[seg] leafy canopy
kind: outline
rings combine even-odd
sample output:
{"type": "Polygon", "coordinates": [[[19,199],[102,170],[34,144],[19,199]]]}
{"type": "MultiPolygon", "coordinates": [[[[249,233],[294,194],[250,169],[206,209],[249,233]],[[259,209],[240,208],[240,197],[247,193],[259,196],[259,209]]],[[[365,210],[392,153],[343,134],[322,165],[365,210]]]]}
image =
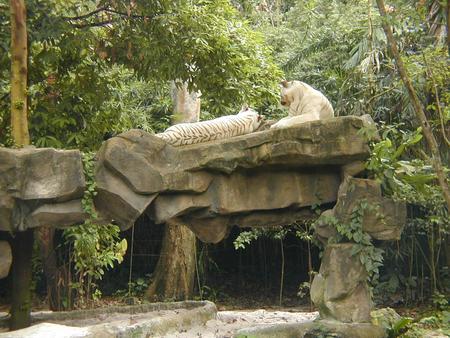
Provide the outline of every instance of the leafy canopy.
{"type": "MultiPolygon", "coordinates": [[[[268,101],[276,101],[278,93],[277,83],[281,76],[281,72],[271,59],[269,48],[265,45],[262,35],[251,30],[228,1],[136,1],[131,4],[127,1],[85,1],[81,4],[77,1],[43,0],[27,2],[30,49],[29,87],[30,107],[30,131],[33,143],[39,146],[72,147],[91,149],[98,147],[104,134],[109,131],[120,131],[132,127],[144,127],[150,130],[164,127],[170,107],[167,103],[168,94],[167,82],[174,80],[187,81],[191,89],[201,90],[205,105],[212,115],[221,115],[239,110],[241,104],[260,105],[268,101]],[[135,94],[144,95],[137,100],[135,96],[121,95],[130,85],[138,87],[135,94]],[[142,106],[142,101],[147,102],[140,116],[133,105],[142,106]],[[152,107],[159,107],[163,110],[156,111],[152,107]],[[126,68],[135,72],[130,74],[126,68]],[[144,89],[147,82],[149,90],[144,89]],[[126,116],[129,111],[133,116],[126,116]]],[[[3,99],[0,104],[0,130],[7,130],[9,122],[9,17],[7,11],[1,11],[0,16],[1,55],[0,60],[0,95],[3,99]]],[[[0,143],[8,144],[7,134],[1,134],[0,143]]],[[[7,8],[6,0],[0,0],[0,6],[7,8]]]]}

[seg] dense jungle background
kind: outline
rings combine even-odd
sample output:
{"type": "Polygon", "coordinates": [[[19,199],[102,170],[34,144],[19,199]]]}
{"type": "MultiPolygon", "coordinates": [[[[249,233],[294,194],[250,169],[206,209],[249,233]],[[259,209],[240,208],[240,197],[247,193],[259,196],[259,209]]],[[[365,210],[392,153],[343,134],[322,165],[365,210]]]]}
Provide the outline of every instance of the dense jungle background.
{"type": "MultiPolygon", "coordinates": [[[[368,177],[381,180],[385,195],[408,202],[408,220],[400,241],[363,244],[375,248],[366,252],[376,305],[404,308],[403,312],[428,311],[426,325],[440,325],[450,320],[449,306],[450,278],[449,210],[433,165],[433,154],[416,117],[411,97],[400,78],[396,62],[388,44],[376,2],[371,0],[344,0],[140,1],[115,1],[31,0],[26,2],[28,39],[28,120],[31,145],[82,150],[88,184],[84,205],[93,217],[84,224],[64,230],[42,229],[36,231],[33,258],[33,307],[60,310],[93,307],[113,303],[192,298],[212,300],[223,308],[240,307],[302,306],[309,310],[309,285],[320,264],[321,246],[313,237],[314,221],[266,230],[234,229],[226,241],[215,245],[196,242],[192,250],[194,269],[181,272],[156,264],[165,255],[176,261],[175,252],[163,248],[165,228],[142,216],[131,230],[121,233],[116,225],[98,224],[91,202],[95,187],[92,181],[95,152],[106,139],[132,128],[139,128],[149,132],[160,132],[169,126],[173,118],[173,81],[186,83],[190,91],[201,91],[201,121],[238,112],[242,104],[248,104],[271,120],[287,115],[279,106],[279,80],[302,80],[323,92],[330,100],[337,116],[370,114],[378,125],[382,140],[371,144],[372,154],[366,165],[368,177]],[[175,279],[177,272],[188,274],[193,286],[179,292],[168,292],[177,285],[154,286],[157,268],[165,272],[165,279],[175,279]]],[[[447,179],[449,159],[450,82],[449,53],[449,2],[434,0],[392,0],[385,7],[401,57],[430,124],[447,179]]],[[[0,0],[0,146],[14,146],[10,125],[11,22],[8,1],[0,0]]],[[[11,277],[0,281],[0,310],[6,310],[10,301],[11,277]]]]}

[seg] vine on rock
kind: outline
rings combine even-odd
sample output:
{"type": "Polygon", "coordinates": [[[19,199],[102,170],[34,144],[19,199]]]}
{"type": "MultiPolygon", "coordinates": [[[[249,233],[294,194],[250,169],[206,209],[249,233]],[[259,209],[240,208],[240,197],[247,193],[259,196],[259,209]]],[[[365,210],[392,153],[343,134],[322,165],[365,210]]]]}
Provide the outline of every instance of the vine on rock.
{"type": "Polygon", "coordinates": [[[88,152],[82,154],[82,157],[86,180],[86,187],[84,196],[82,200],[82,204],[84,211],[88,214],[88,218],[83,225],[68,228],[64,232],[65,243],[71,248],[70,253],[70,259],[75,269],[75,277],[71,284],[71,288],[79,294],[78,301],[78,306],[82,307],[89,304],[90,300],[96,300],[101,297],[101,293],[96,284],[96,281],[101,280],[106,269],[114,267],[115,262],[120,264],[122,261],[127,249],[127,243],[126,239],[120,240],[119,234],[120,230],[117,225],[109,224],[100,224],[95,210],[93,204],[93,199],[96,194],[96,185],[94,179],[94,170],[95,166],[94,153],[88,152]]]}
{"type": "Polygon", "coordinates": [[[369,281],[373,285],[377,284],[379,276],[379,269],[383,264],[383,256],[384,250],[378,248],[373,245],[370,235],[363,230],[363,222],[365,213],[370,212],[376,212],[379,216],[378,209],[379,206],[372,206],[365,200],[361,200],[352,210],[349,221],[345,223],[341,222],[334,216],[326,216],[320,221],[324,221],[329,225],[334,227],[337,231],[336,235],[329,238],[328,243],[340,243],[349,242],[356,243],[352,251],[352,255],[358,255],[361,263],[367,272],[369,281]]]}

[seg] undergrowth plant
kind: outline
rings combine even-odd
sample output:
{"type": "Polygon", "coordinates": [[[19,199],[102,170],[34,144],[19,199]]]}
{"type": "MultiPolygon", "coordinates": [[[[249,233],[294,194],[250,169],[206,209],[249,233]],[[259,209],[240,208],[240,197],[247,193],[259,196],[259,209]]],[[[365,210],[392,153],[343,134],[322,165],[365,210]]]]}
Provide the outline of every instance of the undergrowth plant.
{"type": "Polygon", "coordinates": [[[378,124],[382,140],[371,143],[372,153],[366,164],[369,174],[381,183],[384,194],[396,200],[406,202],[408,206],[408,216],[401,240],[393,245],[386,243],[385,248],[386,254],[385,258],[389,263],[384,267],[380,282],[375,290],[375,294],[379,301],[385,302],[410,304],[430,300],[432,295],[438,292],[448,295],[450,282],[448,270],[445,264],[445,255],[449,255],[445,249],[446,241],[450,232],[450,218],[443,197],[442,192],[436,182],[436,176],[433,171],[430,161],[421,144],[422,138],[421,127],[411,131],[405,124],[388,125],[378,124]]]}
{"type": "Polygon", "coordinates": [[[68,228],[64,232],[65,243],[70,247],[70,259],[73,264],[75,274],[72,279],[71,288],[79,295],[77,296],[78,306],[83,307],[89,304],[91,300],[96,300],[101,297],[101,292],[97,287],[96,281],[101,280],[106,269],[114,267],[114,263],[121,263],[128,247],[126,239],[120,240],[119,234],[120,230],[118,226],[111,224],[101,224],[97,222],[97,215],[93,206],[93,199],[96,194],[94,176],[94,153],[83,153],[82,156],[86,180],[86,188],[82,203],[84,211],[88,214],[88,219],[81,225],[68,228]]]}
{"type": "Polygon", "coordinates": [[[383,264],[383,250],[374,246],[371,238],[369,234],[363,231],[363,221],[365,213],[378,213],[378,207],[371,205],[365,200],[360,200],[355,206],[352,211],[348,222],[340,222],[336,217],[327,215],[320,218],[320,222],[336,228],[336,235],[329,238],[328,243],[339,243],[350,242],[355,244],[352,250],[352,255],[358,255],[361,263],[367,272],[368,278],[372,286],[377,284],[379,276],[379,269],[383,264]]]}
{"type": "MultiPolygon", "coordinates": [[[[302,222],[295,222],[287,226],[283,226],[268,228],[260,228],[256,227],[246,231],[242,231],[233,242],[235,250],[244,249],[251,243],[261,237],[266,237],[280,242],[281,260],[280,287],[279,292],[279,304],[282,304],[284,280],[285,269],[284,240],[289,233],[293,233],[298,238],[304,241],[306,241],[308,250],[308,262],[309,280],[300,283],[297,295],[301,298],[304,298],[309,293],[309,289],[312,282],[312,278],[314,273],[312,265],[311,243],[313,242],[312,229],[310,220],[302,222]]],[[[313,206],[313,210],[318,212],[318,206],[313,206]]]]}

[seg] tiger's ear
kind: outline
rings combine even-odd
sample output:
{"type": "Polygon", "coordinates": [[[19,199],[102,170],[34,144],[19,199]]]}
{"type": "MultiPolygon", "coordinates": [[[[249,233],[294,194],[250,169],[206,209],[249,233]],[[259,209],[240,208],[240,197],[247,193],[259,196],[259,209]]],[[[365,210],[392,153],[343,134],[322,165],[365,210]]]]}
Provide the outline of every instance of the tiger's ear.
{"type": "Polygon", "coordinates": [[[287,88],[289,86],[289,82],[286,80],[284,80],[280,82],[280,85],[285,88],[287,88]]]}
{"type": "Polygon", "coordinates": [[[242,105],[240,112],[241,110],[241,112],[246,111],[250,108],[249,107],[248,104],[243,104],[245,105],[242,105]]]}

